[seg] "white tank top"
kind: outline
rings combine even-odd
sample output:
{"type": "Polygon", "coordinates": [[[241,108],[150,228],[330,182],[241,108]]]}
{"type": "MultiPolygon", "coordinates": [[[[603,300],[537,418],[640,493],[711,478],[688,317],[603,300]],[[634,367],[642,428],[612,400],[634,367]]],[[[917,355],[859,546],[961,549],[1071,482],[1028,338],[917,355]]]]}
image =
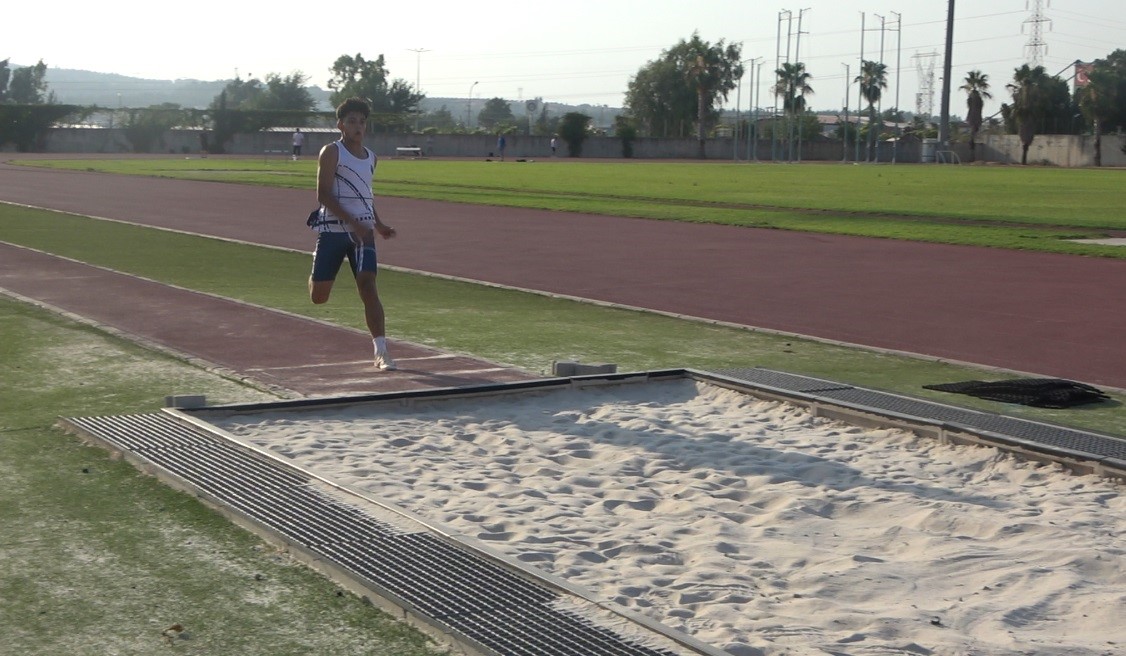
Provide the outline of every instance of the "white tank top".
{"type": "MultiPolygon", "coordinates": [[[[365,159],[359,159],[350,153],[340,139],[335,144],[338,154],[338,163],[336,167],[333,194],[345,211],[355,218],[363,222],[374,222],[372,182],[377,162],[374,152],[365,147],[365,159]]],[[[321,207],[321,219],[314,228],[321,232],[347,232],[347,226],[327,208],[321,207]]]]}

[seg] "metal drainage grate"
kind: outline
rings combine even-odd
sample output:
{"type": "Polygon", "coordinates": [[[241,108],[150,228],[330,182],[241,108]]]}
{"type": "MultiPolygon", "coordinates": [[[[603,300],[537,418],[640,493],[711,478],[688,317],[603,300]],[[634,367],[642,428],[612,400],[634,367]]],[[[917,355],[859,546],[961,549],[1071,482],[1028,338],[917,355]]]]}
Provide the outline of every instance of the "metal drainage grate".
{"type": "Polygon", "coordinates": [[[64,422],[103,442],[143,458],[304,549],[336,564],[392,600],[405,605],[466,640],[501,656],[677,656],[687,653],[719,653],[710,648],[681,651],[653,648],[617,634],[572,611],[557,608],[560,594],[481,556],[423,531],[407,531],[369,516],[362,508],[343,503],[320,490],[309,475],[161,413],[110,417],[67,418],[64,422]]]}
{"type": "Polygon", "coordinates": [[[947,424],[951,427],[1000,436],[1035,447],[1042,451],[1070,457],[1080,456],[1094,460],[1117,461],[1116,467],[1126,463],[1126,439],[990,413],[951,406],[813,378],[758,368],[718,370],[715,374],[756,385],[762,385],[824,400],[838,402],[843,406],[857,409],[882,411],[947,424]]]}
{"type": "Polygon", "coordinates": [[[718,369],[712,372],[718,375],[788,391],[806,393],[813,393],[825,390],[844,389],[851,389],[852,386],[836,382],[761,368],[718,369]]]}

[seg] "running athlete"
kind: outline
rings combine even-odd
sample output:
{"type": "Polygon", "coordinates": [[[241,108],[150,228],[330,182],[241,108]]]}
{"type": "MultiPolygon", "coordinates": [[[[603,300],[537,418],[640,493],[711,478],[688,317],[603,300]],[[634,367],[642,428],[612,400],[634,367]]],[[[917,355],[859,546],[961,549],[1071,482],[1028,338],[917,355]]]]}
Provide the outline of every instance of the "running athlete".
{"type": "Polygon", "coordinates": [[[376,367],[381,370],[395,370],[397,365],[387,352],[385,333],[385,313],[376,288],[377,267],[375,233],[386,239],[396,236],[396,231],[381,221],[373,205],[372,180],[377,163],[376,154],[362,144],[371,107],[361,98],[348,98],[336,110],[341,138],[323,148],[318,157],[317,192],[320,208],[310,224],[318,235],[309,287],[311,301],[315,304],[322,304],[328,301],[335,279],[344,259],[348,259],[364,306],[366,323],[373,339],[376,367]]]}

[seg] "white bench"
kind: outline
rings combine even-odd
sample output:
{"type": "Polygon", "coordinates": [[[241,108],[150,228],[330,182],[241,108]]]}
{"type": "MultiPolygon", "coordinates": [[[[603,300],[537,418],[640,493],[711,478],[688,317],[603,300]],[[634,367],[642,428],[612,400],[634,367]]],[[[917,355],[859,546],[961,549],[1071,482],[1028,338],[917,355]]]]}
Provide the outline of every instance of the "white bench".
{"type": "Polygon", "coordinates": [[[413,157],[422,157],[422,149],[419,147],[396,147],[396,157],[410,156],[413,157]]]}

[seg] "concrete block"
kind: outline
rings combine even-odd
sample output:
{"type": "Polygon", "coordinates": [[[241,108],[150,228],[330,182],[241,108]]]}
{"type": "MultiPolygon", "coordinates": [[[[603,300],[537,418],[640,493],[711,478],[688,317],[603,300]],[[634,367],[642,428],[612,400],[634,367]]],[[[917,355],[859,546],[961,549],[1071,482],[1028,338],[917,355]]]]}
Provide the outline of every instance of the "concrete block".
{"type": "Polygon", "coordinates": [[[165,397],[165,407],[190,409],[206,407],[206,395],[170,395],[165,397]]]}
{"type": "Polygon", "coordinates": [[[575,375],[576,363],[567,361],[553,361],[552,366],[552,374],[556,377],[569,377],[575,375]]]}

